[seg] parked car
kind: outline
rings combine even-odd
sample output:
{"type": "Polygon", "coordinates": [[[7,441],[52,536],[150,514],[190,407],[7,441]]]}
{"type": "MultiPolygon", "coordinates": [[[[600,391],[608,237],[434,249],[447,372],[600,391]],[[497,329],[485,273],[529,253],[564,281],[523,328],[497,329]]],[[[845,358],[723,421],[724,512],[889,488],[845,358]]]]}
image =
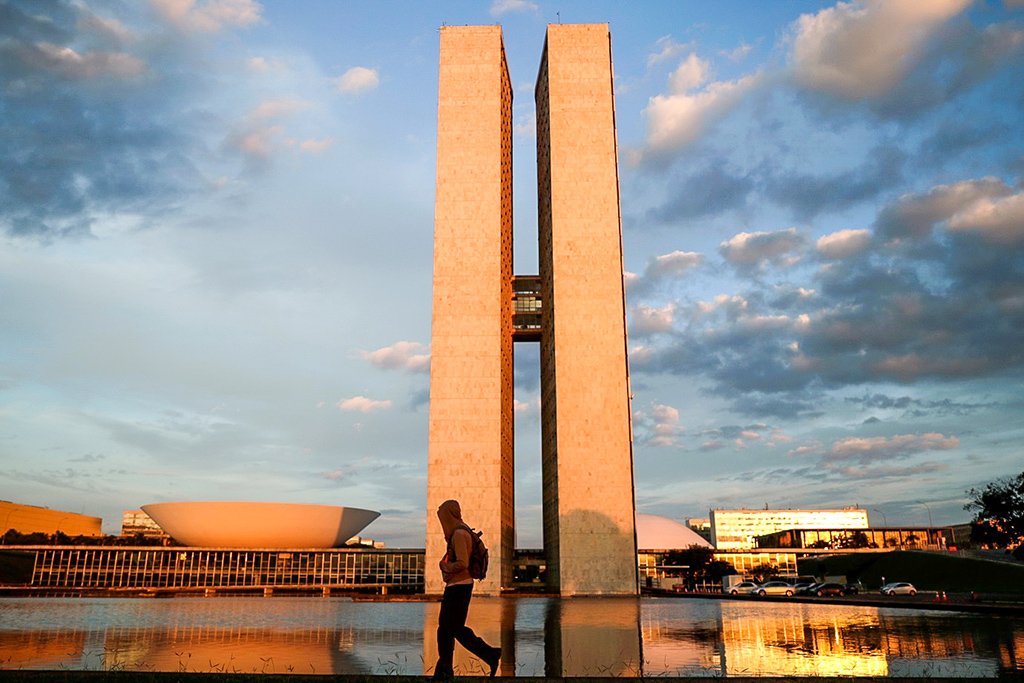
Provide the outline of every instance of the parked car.
{"type": "Polygon", "coordinates": [[[844,585],[846,595],[857,595],[860,591],[863,586],[859,583],[848,583],[844,585]]]}
{"type": "Polygon", "coordinates": [[[756,582],[750,581],[744,581],[740,583],[723,589],[723,591],[732,595],[745,594],[752,594],[759,586],[756,582]]]}
{"type": "Polygon", "coordinates": [[[810,589],[817,584],[812,582],[800,582],[793,585],[794,590],[794,594],[798,595],[807,594],[811,593],[810,589]]]}
{"type": "Polygon", "coordinates": [[[753,592],[759,596],[772,595],[781,595],[792,596],[794,593],[794,586],[784,581],[769,581],[757,587],[753,592]]]}
{"type": "Polygon", "coordinates": [[[913,584],[906,582],[894,582],[883,585],[880,590],[882,594],[890,596],[899,595],[916,595],[917,591],[913,584]]]}
{"type": "Polygon", "coordinates": [[[832,582],[826,582],[824,583],[816,584],[811,594],[818,597],[831,596],[841,596],[846,595],[845,585],[832,582]]]}

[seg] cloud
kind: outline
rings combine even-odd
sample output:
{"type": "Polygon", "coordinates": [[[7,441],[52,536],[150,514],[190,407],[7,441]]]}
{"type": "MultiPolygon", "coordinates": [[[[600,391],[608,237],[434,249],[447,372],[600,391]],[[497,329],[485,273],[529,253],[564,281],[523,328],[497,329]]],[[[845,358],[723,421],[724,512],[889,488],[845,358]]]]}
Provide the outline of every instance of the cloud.
{"type": "Polygon", "coordinates": [[[861,397],[846,397],[844,402],[861,405],[864,409],[877,410],[899,410],[912,417],[923,417],[931,415],[956,415],[961,416],[973,414],[983,409],[996,407],[996,403],[969,403],[952,400],[948,398],[936,400],[926,400],[914,398],[906,395],[893,397],[881,393],[866,394],[861,397]]]}
{"type": "Polygon", "coordinates": [[[754,46],[744,43],[731,50],[727,51],[721,51],[721,54],[731,61],[736,62],[742,61],[744,59],[752,52],[754,46]]]}
{"type": "Polygon", "coordinates": [[[516,116],[514,122],[514,135],[520,139],[526,138],[527,139],[536,137],[536,113],[535,109],[531,109],[527,114],[516,116]]]}
{"type": "Polygon", "coordinates": [[[826,92],[851,101],[882,96],[898,85],[921,59],[930,40],[945,23],[965,10],[970,4],[970,0],[930,0],[926,2],[887,2],[883,0],[865,0],[861,2],[843,2],[814,14],[804,14],[795,22],[792,40],[791,63],[795,79],[806,88],[826,92]]]}
{"type": "Polygon", "coordinates": [[[1012,199],[1013,190],[999,179],[992,176],[944,185],[939,185],[922,194],[907,194],[881,212],[876,221],[876,232],[886,239],[921,238],[930,235],[936,225],[956,217],[956,229],[968,232],[975,231],[987,236],[997,236],[1004,239],[1012,237],[1017,231],[1005,221],[1019,212],[1019,199],[1005,204],[999,200],[1012,199]]]}
{"type": "Polygon", "coordinates": [[[304,152],[312,154],[318,154],[322,153],[334,145],[334,139],[330,137],[320,139],[310,139],[304,140],[299,143],[299,149],[304,152]]]}
{"type": "Polygon", "coordinates": [[[692,54],[669,77],[669,92],[651,97],[643,113],[647,127],[645,146],[633,160],[642,162],[646,160],[662,162],[697,140],[712,123],[721,119],[761,82],[761,75],[749,75],[733,81],[718,81],[709,83],[698,91],[694,90],[707,79],[707,64],[692,54]]]}
{"type": "Polygon", "coordinates": [[[343,480],[347,478],[346,472],[341,468],[337,468],[330,471],[324,472],[320,475],[325,479],[331,481],[338,482],[343,480]]]}
{"type": "Polygon", "coordinates": [[[700,265],[703,261],[703,257],[700,253],[676,250],[672,252],[654,257],[649,263],[645,271],[645,277],[663,277],[670,276],[677,277],[700,265]]]}
{"type": "Polygon", "coordinates": [[[504,14],[516,12],[535,12],[539,9],[536,4],[527,0],[493,0],[490,9],[491,16],[500,16],[504,14]]]}
{"type": "Polygon", "coordinates": [[[400,341],[388,346],[372,351],[360,351],[359,356],[378,368],[387,369],[398,369],[414,373],[428,373],[430,366],[430,354],[426,346],[418,342],[400,341]]]}
{"type": "Polygon", "coordinates": [[[824,461],[832,463],[852,460],[864,464],[896,458],[906,457],[916,452],[955,449],[961,444],[956,436],[946,436],[940,433],[926,433],[918,435],[909,434],[886,437],[850,437],[834,442],[824,455],[824,461]]]}
{"type": "Polygon", "coordinates": [[[800,259],[799,251],[804,247],[804,240],[794,227],[783,230],[770,232],[740,233],[720,244],[719,251],[726,261],[741,270],[760,270],[769,264],[785,267],[792,265],[800,259]]]}
{"type": "MultiPolygon", "coordinates": [[[[227,147],[242,153],[250,163],[250,168],[254,170],[262,169],[269,160],[277,146],[277,140],[282,139],[285,129],[280,121],[309,108],[311,103],[301,98],[290,96],[285,96],[262,100],[246,116],[243,123],[234,131],[228,135],[225,142],[227,147]]],[[[295,146],[296,142],[290,138],[283,139],[284,145],[295,146]]],[[[310,141],[315,149],[315,141],[310,141]]]]}
{"type": "Polygon", "coordinates": [[[1024,192],[1010,196],[993,198],[982,197],[956,212],[948,221],[948,229],[955,232],[976,233],[994,244],[1013,245],[1024,243],[1024,192]]]}
{"type": "Polygon", "coordinates": [[[671,92],[683,93],[699,87],[707,81],[710,70],[710,63],[699,58],[696,53],[692,53],[669,75],[669,87],[671,92]]]}
{"type": "Polygon", "coordinates": [[[142,59],[124,52],[97,51],[80,53],[70,47],[57,45],[46,42],[40,42],[33,45],[23,45],[19,51],[19,57],[28,66],[49,70],[67,79],[94,79],[104,77],[129,79],[143,75],[146,71],[146,64],[142,59]]]}
{"type": "Polygon", "coordinates": [[[630,323],[630,335],[643,336],[671,331],[673,327],[675,304],[668,304],[660,308],[656,308],[640,304],[631,309],[630,323]]]}
{"type": "Polygon", "coordinates": [[[683,44],[675,42],[670,35],[660,37],[656,42],[655,45],[657,51],[648,55],[647,60],[647,66],[650,67],[667,60],[673,59],[683,52],[692,49],[692,43],[685,43],[683,44]]]}
{"type": "Polygon", "coordinates": [[[680,415],[678,409],[670,405],[653,402],[650,407],[649,411],[636,411],[634,415],[635,424],[642,433],[641,438],[645,444],[654,447],[672,447],[677,445],[677,437],[685,431],[678,423],[680,415]]]}
{"type": "Polygon", "coordinates": [[[690,271],[700,266],[704,261],[703,255],[695,252],[688,252],[676,250],[667,254],[656,256],[649,261],[642,275],[631,273],[624,273],[624,283],[632,295],[642,295],[654,289],[671,280],[680,278],[690,271]]]}
{"type": "MultiPolygon", "coordinates": [[[[814,245],[822,263],[817,270],[789,269],[777,273],[782,282],[690,301],[680,298],[662,300],[643,311],[645,330],[663,330],[630,352],[631,369],[639,375],[669,373],[708,381],[702,391],[728,401],[737,413],[785,418],[809,417],[822,410],[823,401],[836,389],[882,382],[941,384],[1024,371],[1024,287],[1021,283],[1021,246],[1014,233],[1000,234],[995,229],[1013,227],[1018,192],[999,179],[983,178],[938,186],[921,193],[905,195],[878,211],[873,229],[841,230],[821,236],[814,245]],[[672,329],[657,312],[672,310],[672,329]],[[996,241],[981,230],[990,229],[1004,241],[996,241]]],[[[795,229],[772,232],[742,233],[720,244],[719,256],[742,273],[760,274],[768,264],[789,265],[801,256],[805,245],[795,229]]],[[[957,414],[964,409],[952,404],[908,407],[906,418],[934,413],[957,414]]],[[[630,288],[631,295],[643,294],[646,276],[630,288]]]]}
{"type": "Polygon", "coordinates": [[[746,205],[747,198],[756,185],[749,174],[733,172],[721,158],[716,158],[709,163],[688,176],[674,178],[667,183],[669,198],[659,206],[648,210],[647,215],[649,219],[663,223],[672,223],[686,219],[717,214],[729,209],[740,208],[746,205]]]}
{"type": "Polygon", "coordinates": [[[268,99],[261,102],[251,111],[249,117],[254,120],[261,121],[281,118],[309,108],[311,103],[300,98],[288,96],[268,99]]]}
{"type": "Polygon", "coordinates": [[[777,174],[766,179],[764,191],[766,196],[781,205],[791,208],[798,218],[806,221],[824,212],[836,212],[859,203],[874,199],[881,193],[888,191],[901,181],[906,155],[896,146],[879,146],[869,152],[865,161],[859,167],[831,174],[814,175],[799,171],[777,174]]]}
{"type": "Polygon", "coordinates": [[[845,229],[823,236],[816,241],[816,249],[821,256],[828,259],[844,259],[862,252],[871,244],[871,232],[865,229],[845,229]]]}
{"type": "Polygon", "coordinates": [[[182,30],[202,32],[216,32],[228,26],[248,26],[262,21],[262,6],[253,0],[187,0],[150,0],[150,3],[164,20],[182,30]]]}
{"type": "Polygon", "coordinates": [[[353,94],[376,89],[379,84],[379,75],[377,70],[366,67],[358,66],[349,69],[339,77],[334,80],[334,84],[340,92],[348,94],[353,94]]]}
{"type": "Polygon", "coordinates": [[[341,411],[352,411],[366,413],[390,409],[392,405],[392,401],[388,400],[375,400],[360,395],[350,398],[338,401],[336,405],[341,411]]]}

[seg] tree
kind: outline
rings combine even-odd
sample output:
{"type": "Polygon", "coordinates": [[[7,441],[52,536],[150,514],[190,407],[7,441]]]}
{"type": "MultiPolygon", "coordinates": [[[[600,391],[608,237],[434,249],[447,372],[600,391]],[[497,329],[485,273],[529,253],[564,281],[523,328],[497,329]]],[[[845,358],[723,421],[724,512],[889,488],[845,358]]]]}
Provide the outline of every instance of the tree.
{"type": "Polygon", "coordinates": [[[970,489],[967,493],[971,500],[963,509],[976,512],[971,524],[971,540],[990,547],[1001,548],[1015,548],[1024,543],[1024,471],[1015,477],[1000,479],[986,485],[984,489],[970,489]]]}
{"type": "Polygon", "coordinates": [[[662,561],[664,565],[675,567],[687,567],[680,572],[682,577],[691,583],[703,581],[720,581],[723,576],[737,573],[730,563],[714,559],[714,549],[694,544],[685,549],[672,551],[666,554],[662,561]]]}
{"type": "Polygon", "coordinates": [[[861,531],[856,531],[852,533],[844,535],[838,542],[838,548],[848,549],[865,548],[869,546],[869,540],[865,532],[861,531]]]}
{"type": "Polygon", "coordinates": [[[674,550],[667,553],[664,559],[664,564],[674,566],[682,566],[687,568],[687,573],[696,575],[703,573],[704,569],[713,561],[714,549],[694,544],[685,549],[679,550],[674,550]]]}
{"type": "Polygon", "coordinates": [[[758,583],[762,583],[770,579],[771,577],[778,576],[780,572],[778,566],[766,563],[762,563],[751,568],[749,573],[758,583]]]}

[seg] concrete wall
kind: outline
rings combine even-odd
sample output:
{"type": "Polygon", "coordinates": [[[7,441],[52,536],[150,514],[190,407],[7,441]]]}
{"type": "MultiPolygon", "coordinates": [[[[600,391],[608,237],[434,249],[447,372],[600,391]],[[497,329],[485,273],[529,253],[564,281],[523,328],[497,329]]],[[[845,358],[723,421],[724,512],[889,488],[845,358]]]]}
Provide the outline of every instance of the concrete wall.
{"type": "Polygon", "coordinates": [[[623,273],[610,41],[607,24],[587,25],[550,25],[536,89],[537,110],[540,265],[544,303],[541,362],[543,451],[542,456],[545,533],[549,575],[563,594],[632,594],[637,591],[631,429],[626,348],[623,273]]]}
{"type": "Polygon", "coordinates": [[[426,593],[444,590],[436,564],[446,549],[435,509],[447,498],[459,499],[466,522],[482,531],[492,557],[488,579],[478,584],[477,593],[495,593],[511,582],[511,559],[514,541],[513,481],[513,394],[511,302],[512,254],[511,92],[500,26],[453,26],[441,28],[438,121],[430,407],[429,424],[426,560],[426,593]]]}

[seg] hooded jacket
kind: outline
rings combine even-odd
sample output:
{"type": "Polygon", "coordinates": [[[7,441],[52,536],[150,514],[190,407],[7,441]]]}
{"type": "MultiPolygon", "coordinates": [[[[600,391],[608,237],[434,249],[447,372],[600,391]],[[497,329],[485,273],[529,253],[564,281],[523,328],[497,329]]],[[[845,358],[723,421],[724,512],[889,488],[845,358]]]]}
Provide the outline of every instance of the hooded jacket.
{"type": "Polygon", "coordinates": [[[439,564],[444,581],[448,585],[459,583],[472,583],[472,578],[469,573],[468,562],[472,549],[472,539],[461,516],[461,508],[458,502],[454,500],[447,500],[440,505],[437,512],[449,550],[441,560],[439,564]],[[454,563],[450,556],[454,550],[454,563]]]}

